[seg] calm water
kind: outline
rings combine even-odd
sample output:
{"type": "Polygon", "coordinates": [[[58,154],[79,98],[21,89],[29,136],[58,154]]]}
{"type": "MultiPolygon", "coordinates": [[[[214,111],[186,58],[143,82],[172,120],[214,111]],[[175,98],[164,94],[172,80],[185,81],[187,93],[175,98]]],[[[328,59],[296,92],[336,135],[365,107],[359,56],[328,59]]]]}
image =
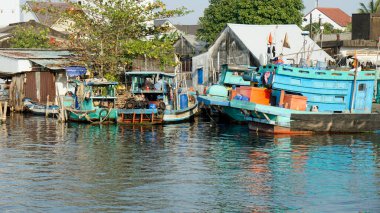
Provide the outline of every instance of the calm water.
{"type": "Polygon", "coordinates": [[[247,130],[246,126],[220,124],[210,126],[210,122],[197,118],[194,123],[151,127],[98,126],[67,124],[58,124],[52,119],[15,115],[0,127],[0,212],[128,212],[132,211],[155,212],[348,212],[380,212],[380,134],[356,135],[323,135],[311,137],[285,137],[259,136],[247,130]]]}

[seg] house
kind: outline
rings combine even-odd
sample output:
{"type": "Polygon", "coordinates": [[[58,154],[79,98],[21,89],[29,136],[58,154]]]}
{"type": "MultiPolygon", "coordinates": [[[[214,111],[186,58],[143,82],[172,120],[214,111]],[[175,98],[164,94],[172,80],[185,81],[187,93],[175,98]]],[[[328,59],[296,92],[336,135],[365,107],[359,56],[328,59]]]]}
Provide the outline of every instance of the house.
{"type": "Polygon", "coordinates": [[[69,28],[72,23],[66,19],[62,18],[62,14],[67,11],[74,11],[78,12],[80,10],[67,3],[63,2],[45,2],[27,1],[25,4],[26,10],[22,10],[21,15],[21,21],[26,22],[32,20],[42,24],[60,32],[68,33],[70,30],[69,28]]]}
{"type": "Polygon", "coordinates": [[[330,24],[336,29],[344,31],[346,28],[351,22],[351,17],[339,8],[334,8],[316,7],[304,16],[302,24],[302,28],[311,23],[328,23],[330,24]]]}
{"type": "Polygon", "coordinates": [[[10,46],[9,40],[13,35],[14,31],[19,27],[24,28],[24,29],[29,27],[32,28],[37,31],[45,30],[49,30],[48,36],[50,40],[51,45],[62,48],[64,48],[68,39],[68,35],[64,33],[55,30],[47,26],[37,22],[33,20],[31,20],[27,22],[22,22],[10,24],[6,27],[0,28],[0,48],[9,48],[10,46]]]}
{"type": "Polygon", "coordinates": [[[204,91],[202,88],[218,81],[221,65],[226,64],[231,64],[256,67],[267,64],[271,59],[278,56],[282,53],[285,63],[294,64],[305,63],[305,59],[308,64],[317,64],[317,62],[325,62],[334,60],[324,51],[308,36],[296,25],[254,25],[232,24],[228,24],[222,32],[213,45],[209,48],[207,52],[193,57],[192,72],[193,85],[200,91],[204,91]],[[272,44],[268,46],[269,38],[271,38],[272,44]],[[267,53],[270,48],[270,54],[267,53]]]}
{"type": "Polygon", "coordinates": [[[38,103],[55,102],[56,96],[65,94],[69,88],[66,72],[66,68],[70,67],[70,65],[75,65],[75,62],[72,58],[74,53],[64,50],[53,50],[31,49],[0,49],[0,78],[5,79],[11,79],[11,82],[9,90],[9,104],[15,111],[23,111],[23,99],[27,97],[38,103]]]}

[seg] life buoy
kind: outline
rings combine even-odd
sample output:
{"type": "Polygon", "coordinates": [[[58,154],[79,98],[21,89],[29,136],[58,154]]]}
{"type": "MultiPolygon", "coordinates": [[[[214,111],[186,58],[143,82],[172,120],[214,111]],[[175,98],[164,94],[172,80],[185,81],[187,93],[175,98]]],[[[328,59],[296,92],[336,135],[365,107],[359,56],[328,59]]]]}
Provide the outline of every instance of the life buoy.
{"type": "Polygon", "coordinates": [[[166,106],[164,102],[162,100],[160,103],[159,101],[159,106],[158,107],[163,110],[165,110],[166,106]]]}

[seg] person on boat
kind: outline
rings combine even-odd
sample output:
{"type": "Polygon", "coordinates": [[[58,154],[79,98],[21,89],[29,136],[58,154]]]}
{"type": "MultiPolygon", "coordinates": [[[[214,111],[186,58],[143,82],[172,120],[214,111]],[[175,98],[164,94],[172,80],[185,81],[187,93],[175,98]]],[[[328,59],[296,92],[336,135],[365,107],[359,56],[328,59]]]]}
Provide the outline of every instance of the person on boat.
{"type": "Polygon", "coordinates": [[[276,57],[273,63],[276,64],[284,64],[283,55],[284,54],[281,54],[277,57],[276,57]]]}
{"type": "Polygon", "coordinates": [[[162,79],[160,78],[154,85],[154,89],[158,91],[164,90],[163,89],[163,85],[164,83],[162,79]]]}
{"type": "Polygon", "coordinates": [[[143,88],[144,90],[148,90],[152,89],[154,85],[153,84],[151,79],[150,78],[146,78],[144,83],[143,88]]]}

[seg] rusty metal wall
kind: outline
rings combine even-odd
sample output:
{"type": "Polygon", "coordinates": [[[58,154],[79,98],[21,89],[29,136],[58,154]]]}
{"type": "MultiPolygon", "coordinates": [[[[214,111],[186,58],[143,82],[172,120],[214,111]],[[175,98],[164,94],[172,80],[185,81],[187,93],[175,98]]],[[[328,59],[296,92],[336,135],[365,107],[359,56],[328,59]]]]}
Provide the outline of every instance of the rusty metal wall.
{"type": "Polygon", "coordinates": [[[29,72],[25,75],[26,77],[24,87],[24,93],[25,97],[29,98],[34,101],[39,101],[37,95],[36,77],[35,72],[29,72]]]}
{"type": "Polygon", "coordinates": [[[371,27],[370,38],[368,39],[372,40],[379,41],[380,33],[380,16],[377,14],[373,14],[371,17],[371,27]]]}
{"type": "Polygon", "coordinates": [[[48,94],[49,96],[49,102],[53,102],[54,101],[56,92],[55,91],[55,77],[53,73],[49,72],[40,72],[40,100],[42,103],[46,103],[48,94]]]}

